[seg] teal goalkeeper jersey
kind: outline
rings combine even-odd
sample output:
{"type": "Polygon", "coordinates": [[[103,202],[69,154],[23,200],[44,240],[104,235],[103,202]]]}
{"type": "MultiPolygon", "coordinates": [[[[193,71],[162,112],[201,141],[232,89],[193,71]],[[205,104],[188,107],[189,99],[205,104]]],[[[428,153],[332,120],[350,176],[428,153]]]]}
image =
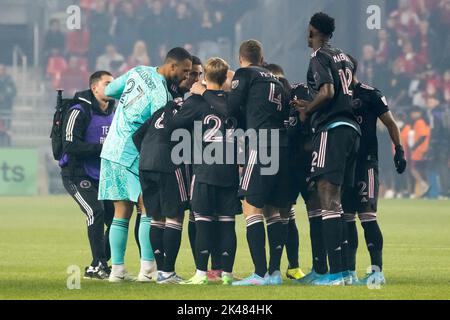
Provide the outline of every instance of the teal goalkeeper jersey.
{"type": "Polygon", "coordinates": [[[117,163],[129,168],[133,165],[140,155],[133,142],[132,137],[135,132],[151,117],[153,113],[165,106],[172,97],[168,90],[166,81],[164,77],[158,73],[156,68],[152,67],[139,66],[131,70],[108,85],[105,91],[106,95],[116,99],[120,99],[115,115],[102,149],[101,158],[117,163]]]}

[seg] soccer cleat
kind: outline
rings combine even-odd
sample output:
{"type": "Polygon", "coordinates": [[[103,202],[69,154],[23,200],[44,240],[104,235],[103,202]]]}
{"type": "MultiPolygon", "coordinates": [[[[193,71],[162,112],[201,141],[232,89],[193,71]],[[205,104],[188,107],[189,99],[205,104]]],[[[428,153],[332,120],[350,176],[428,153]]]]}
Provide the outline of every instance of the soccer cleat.
{"type": "Polygon", "coordinates": [[[112,270],[111,267],[106,264],[102,264],[100,261],[99,265],[99,269],[100,267],[106,274],[107,272],[108,278],[109,276],[110,275],[112,270]]]}
{"type": "Polygon", "coordinates": [[[368,274],[363,278],[355,282],[354,285],[361,286],[369,286],[386,285],[386,280],[383,272],[375,272],[368,274]]]}
{"type": "Polygon", "coordinates": [[[222,275],[222,270],[211,270],[207,272],[208,281],[211,282],[219,282],[223,279],[221,277],[222,275]]]}
{"type": "Polygon", "coordinates": [[[232,285],[235,286],[264,286],[268,285],[268,278],[264,277],[264,278],[256,274],[252,274],[252,275],[242,280],[233,282],[232,285]]]}
{"type": "Polygon", "coordinates": [[[281,273],[280,271],[276,271],[271,274],[272,275],[267,274],[266,277],[269,286],[270,285],[282,285],[282,278],[281,273]]]}
{"type": "Polygon", "coordinates": [[[294,280],[298,280],[304,277],[305,277],[305,275],[300,268],[296,268],[292,269],[288,269],[286,273],[287,278],[294,280]]]}
{"type": "Polygon", "coordinates": [[[351,286],[352,285],[358,280],[357,275],[355,271],[351,271],[350,270],[346,271],[343,271],[342,274],[344,280],[344,284],[347,286],[351,286]]]}
{"type": "Polygon", "coordinates": [[[160,272],[158,273],[157,284],[179,284],[184,281],[181,277],[180,277],[174,272],[168,276],[164,276],[162,272],[160,272]]]}
{"type": "Polygon", "coordinates": [[[345,271],[344,273],[343,271],[343,276],[345,285],[348,286],[354,285],[357,281],[358,283],[358,278],[356,272],[357,271],[345,271]]]}
{"type": "Polygon", "coordinates": [[[200,276],[196,274],[191,279],[184,281],[179,284],[183,285],[207,285],[208,283],[208,276],[200,276]]]}
{"type": "Polygon", "coordinates": [[[84,279],[95,280],[107,280],[109,277],[109,275],[103,266],[100,264],[99,266],[94,268],[95,267],[90,266],[85,268],[85,270],[84,279]]]}
{"type": "Polygon", "coordinates": [[[324,276],[317,273],[313,270],[311,270],[311,272],[300,279],[294,280],[294,283],[302,285],[312,285],[313,282],[322,276],[324,276]]]}
{"type": "Polygon", "coordinates": [[[93,279],[93,274],[95,270],[95,268],[91,266],[85,268],[84,279],[93,279]]]}
{"type": "Polygon", "coordinates": [[[225,285],[232,285],[233,281],[234,283],[234,278],[229,276],[222,276],[222,284],[225,285]]]}
{"type": "Polygon", "coordinates": [[[136,281],[142,283],[147,283],[157,281],[158,274],[157,267],[155,262],[153,262],[150,269],[146,270],[141,270],[136,281]]]}
{"type": "Polygon", "coordinates": [[[158,274],[157,271],[152,271],[154,272],[145,272],[147,273],[140,272],[137,279],[137,282],[142,283],[148,283],[157,281],[158,274]]]}
{"type": "Polygon", "coordinates": [[[125,271],[124,272],[116,274],[112,272],[111,273],[108,280],[109,280],[110,283],[114,283],[131,282],[135,282],[136,280],[136,278],[132,276],[125,271]]]}
{"type": "Polygon", "coordinates": [[[314,281],[312,284],[316,286],[344,286],[345,284],[344,279],[342,273],[336,273],[334,274],[330,274],[324,275],[314,281]]]}

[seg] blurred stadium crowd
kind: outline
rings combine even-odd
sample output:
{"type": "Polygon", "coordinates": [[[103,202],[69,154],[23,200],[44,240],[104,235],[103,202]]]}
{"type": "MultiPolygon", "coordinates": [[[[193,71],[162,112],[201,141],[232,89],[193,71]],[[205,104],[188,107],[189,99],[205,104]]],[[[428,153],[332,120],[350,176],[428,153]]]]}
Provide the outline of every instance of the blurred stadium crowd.
{"type": "MultiPolygon", "coordinates": [[[[450,36],[450,0],[398,0],[387,3],[387,20],[373,43],[359,43],[361,50],[354,54],[360,57],[359,77],[361,81],[379,88],[387,97],[391,108],[401,124],[403,140],[409,160],[408,178],[404,179],[394,174],[391,156],[380,157],[382,192],[386,198],[401,197],[426,197],[447,199],[450,195],[450,36]]],[[[207,57],[221,51],[221,44],[234,42],[236,24],[243,15],[254,7],[257,0],[136,0],[129,1],[113,0],[80,0],[71,2],[80,6],[84,12],[82,21],[89,27],[78,30],[66,30],[61,19],[49,17],[41,51],[44,76],[52,88],[64,88],[67,96],[86,87],[90,72],[96,70],[108,70],[117,76],[138,65],[158,65],[169,48],[181,45],[199,57],[207,57]]],[[[11,114],[16,90],[14,83],[4,66],[0,64],[0,147],[10,145],[9,131],[11,114]]],[[[392,154],[392,149],[387,132],[380,131],[380,154],[392,154]]],[[[292,81],[302,80],[304,76],[300,75],[292,81]]],[[[284,61],[269,61],[282,64],[284,61]]]]}
{"type": "MultiPolygon", "coordinates": [[[[406,147],[409,161],[408,179],[399,178],[392,172],[390,157],[381,157],[381,171],[385,173],[383,177],[383,185],[386,190],[385,197],[416,197],[428,196],[445,198],[449,196],[450,134],[450,41],[446,32],[450,27],[450,0],[399,0],[389,13],[385,29],[379,31],[376,42],[362,45],[361,64],[359,74],[362,81],[375,86],[382,90],[388,98],[390,105],[402,126],[402,134],[403,142],[406,147]],[[430,187],[434,184],[434,195],[429,195],[430,187]]],[[[387,154],[391,148],[387,133],[383,133],[380,154],[387,154]]]]}
{"type": "Polygon", "coordinates": [[[70,92],[85,85],[88,71],[102,69],[111,71],[116,76],[138,65],[158,65],[168,50],[175,46],[183,46],[191,52],[196,52],[209,45],[214,45],[219,41],[231,41],[230,36],[234,34],[234,27],[239,17],[252,6],[252,1],[241,2],[237,5],[238,0],[136,0],[130,1],[80,0],[79,4],[85,14],[87,28],[64,33],[58,19],[49,20],[49,29],[45,37],[44,45],[47,68],[47,75],[51,78],[54,87],[63,87],[70,92]]]}

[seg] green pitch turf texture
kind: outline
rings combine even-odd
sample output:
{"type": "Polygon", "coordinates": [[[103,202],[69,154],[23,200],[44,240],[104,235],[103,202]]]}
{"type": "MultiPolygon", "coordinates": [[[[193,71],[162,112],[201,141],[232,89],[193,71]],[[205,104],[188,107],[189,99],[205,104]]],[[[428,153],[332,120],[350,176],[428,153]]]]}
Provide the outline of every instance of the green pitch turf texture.
{"type": "MultiPolygon", "coordinates": [[[[218,300],[235,299],[239,300],[294,299],[450,299],[450,201],[381,201],[380,206],[380,223],[384,234],[385,244],[384,256],[385,270],[388,285],[379,290],[370,290],[366,287],[323,288],[298,286],[287,280],[280,287],[257,287],[235,288],[212,284],[200,287],[147,285],[135,283],[117,284],[81,279],[81,290],[68,290],[66,284],[68,275],[66,269],[73,264],[83,269],[90,262],[84,217],[69,197],[47,197],[43,198],[0,198],[0,299],[165,299],[176,300],[181,299],[194,300],[209,299],[218,300]]],[[[250,274],[253,269],[246,242],[244,218],[239,217],[237,225],[238,247],[235,268],[236,275],[243,277],[250,274]]],[[[303,206],[297,208],[297,221],[301,235],[300,253],[302,269],[306,272],[311,268],[311,257],[307,218],[303,206]]],[[[182,246],[177,263],[177,272],[186,279],[192,275],[194,267],[186,231],[184,231],[182,246]]],[[[130,232],[126,261],[128,270],[135,275],[139,270],[138,253],[132,232],[130,232]]],[[[359,226],[360,246],[358,257],[358,273],[362,277],[370,263],[361,228],[359,226]]],[[[284,274],[287,264],[284,254],[282,268],[284,274]]]]}

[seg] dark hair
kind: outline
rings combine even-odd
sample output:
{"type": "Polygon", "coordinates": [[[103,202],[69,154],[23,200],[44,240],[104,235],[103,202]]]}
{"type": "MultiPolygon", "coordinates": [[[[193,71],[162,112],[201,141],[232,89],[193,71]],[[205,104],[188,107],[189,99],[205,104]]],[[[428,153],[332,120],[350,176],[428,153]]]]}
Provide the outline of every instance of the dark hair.
{"type": "Polygon", "coordinates": [[[200,58],[196,56],[192,56],[192,64],[195,65],[202,65],[202,62],[200,58]]]}
{"type": "Polygon", "coordinates": [[[175,62],[181,62],[185,60],[188,60],[193,61],[193,58],[191,54],[185,49],[180,47],[176,47],[176,48],[171,49],[168,53],[165,60],[166,64],[169,60],[177,61],[175,62]]]}
{"type": "Polygon", "coordinates": [[[255,40],[247,40],[242,43],[240,47],[239,54],[239,55],[252,64],[259,65],[261,62],[263,55],[263,50],[262,45],[259,41],[255,40]]]}
{"type": "Polygon", "coordinates": [[[267,63],[263,65],[264,68],[268,70],[274,74],[284,75],[285,74],[283,69],[280,65],[271,63],[267,63]]]}
{"type": "Polygon", "coordinates": [[[352,63],[354,67],[353,71],[353,75],[355,75],[357,73],[358,67],[358,61],[352,56],[348,54],[347,55],[348,57],[352,63]]]}
{"type": "Polygon", "coordinates": [[[321,33],[326,36],[330,38],[332,37],[335,30],[335,19],[326,14],[322,12],[317,12],[319,13],[314,14],[311,19],[310,21],[310,25],[316,29],[321,33]]]}
{"type": "Polygon", "coordinates": [[[107,76],[112,76],[112,74],[110,72],[106,71],[97,71],[90,76],[89,81],[89,86],[91,87],[96,83],[101,80],[102,77],[106,75],[107,76]]]}

